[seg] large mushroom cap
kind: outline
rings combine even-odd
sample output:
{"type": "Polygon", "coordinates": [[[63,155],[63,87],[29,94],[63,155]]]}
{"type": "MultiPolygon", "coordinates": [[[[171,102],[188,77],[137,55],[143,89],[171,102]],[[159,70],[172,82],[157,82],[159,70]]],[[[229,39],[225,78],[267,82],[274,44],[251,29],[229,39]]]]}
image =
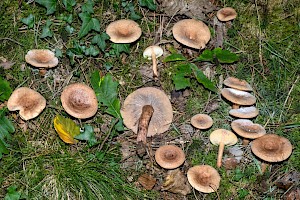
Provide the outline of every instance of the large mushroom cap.
{"type": "Polygon", "coordinates": [[[191,123],[195,128],[202,129],[206,129],[210,128],[213,124],[213,120],[212,119],[209,115],[205,114],[198,114],[194,115],[191,119],[191,123]]]}
{"type": "Polygon", "coordinates": [[[255,104],[256,100],[255,96],[247,92],[238,90],[237,89],[229,88],[223,88],[221,91],[222,96],[228,100],[236,104],[241,105],[250,105],[248,106],[255,104]]]}
{"type": "Polygon", "coordinates": [[[205,48],[206,45],[210,39],[210,31],[207,25],[201,21],[200,21],[193,19],[185,19],[178,22],[174,25],[172,30],[174,38],[179,42],[187,46],[197,49],[201,49],[205,48]]]}
{"type": "Polygon", "coordinates": [[[208,193],[215,192],[219,187],[221,178],[217,170],[212,167],[208,165],[199,165],[193,167],[188,170],[187,175],[188,180],[192,187],[201,192],[208,193]]]}
{"type": "Polygon", "coordinates": [[[82,83],[75,83],[67,86],[63,91],[61,95],[61,99],[62,105],[66,112],[72,116],[81,119],[83,119],[91,117],[96,114],[98,108],[98,104],[96,96],[94,90],[88,86],[82,83]]]}
{"type": "Polygon", "coordinates": [[[266,132],[264,128],[259,124],[254,124],[251,120],[245,119],[236,119],[238,120],[234,120],[231,124],[232,129],[239,135],[245,138],[254,139],[258,138],[266,134],[266,132]]]}
{"type": "Polygon", "coordinates": [[[7,106],[10,111],[14,111],[19,110],[19,113],[22,119],[27,120],[31,119],[36,117],[42,112],[46,105],[46,101],[44,97],[39,93],[27,87],[21,87],[13,91],[13,92],[8,100],[7,105],[7,106]]]}
{"type": "Polygon", "coordinates": [[[283,137],[279,136],[275,134],[267,134],[263,136],[258,138],[253,141],[252,140],[251,146],[252,152],[258,157],[268,162],[278,162],[282,161],[286,159],[291,155],[292,151],[292,145],[289,140],[283,137]]]}
{"type": "Polygon", "coordinates": [[[135,41],[140,37],[142,33],[141,29],[137,23],[135,21],[126,19],[122,19],[113,22],[108,25],[106,29],[106,33],[110,36],[110,40],[115,43],[131,43],[135,41]]]}
{"type": "Polygon", "coordinates": [[[244,91],[253,91],[253,88],[250,86],[251,85],[244,80],[241,80],[237,78],[233,77],[229,77],[224,80],[224,85],[228,86],[228,87],[244,91]]]}
{"type": "Polygon", "coordinates": [[[210,135],[210,139],[211,143],[215,145],[219,145],[221,141],[224,145],[228,145],[228,146],[236,144],[238,140],[235,134],[228,130],[224,129],[216,129],[218,130],[214,130],[210,135]]]}
{"type": "Polygon", "coordinates": [[[141,115],[143,106],[148,105],[152,105],[154,112],[149,123],[148,131],[147,136],[149,137],[154,135],[158,133],[162,133],[168,130],[173,118],[173,112],[172,107],[170,101],[167,96],[164,92],[158,89],[151,87],[144,87],[146,88],[141,88],[128,95],[124,102],[121,110],[121,114],[123,118],[125,126],[130,129],[137,134],[138,125],[138,121],[141,115]]]}
{"type": "Polygon", "coordinates": [[[55,67],[58,63],[58,59],[52,51],[45,49],[34,49],[29,51],[28,51],[25,57],[26,62],[32,65],[33,66],[43,68],[50,68],[55,67]]]}
{"type": "Polygon", "coordinates": [[[259,113],[259,111],[255,106],[252,106],[248,107],[242,107],[238,109],[231,109],[229,112],[229,114],[235,117],[240,118],[244,118],[248,119],[256,117],[259,113]]]}
{"type": "Polygon", "coordinates": [[[230,7],[226,7],[221,9],[217,12],[217,18],[221,21],[229,21],[235,19],[237,16],[237,12],[235,11],[236,10],[230,7]]]}
{"type": "Polygon", "coordinates": [[[185,159],[185,155],[182,149],[176,146],[172,145],[165,145],[158,148],[155,153],[155,159],[158,164],[162,167],[166,169],[174,169],[178,167],[184,163],[185,159]]]}

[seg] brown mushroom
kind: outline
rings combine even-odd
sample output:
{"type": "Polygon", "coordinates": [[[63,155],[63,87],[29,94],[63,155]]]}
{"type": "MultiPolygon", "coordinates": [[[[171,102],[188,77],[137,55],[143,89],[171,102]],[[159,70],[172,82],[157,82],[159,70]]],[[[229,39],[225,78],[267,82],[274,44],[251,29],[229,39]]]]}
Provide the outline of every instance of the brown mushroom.
{"type": "Polygon", "coordinates": [[[135,41],[140,37],[142,33],[141,29],[137,23],[135,21],[127,19],[122,19],[113,22],[108,25],[106,29],[106,33],[110,36],[110,40],[115,43],[131,43],[135,41]]]}
{"type": "Polygon", "coordinates": [[[21,87],[15,90],[14,90],[9,99],[8,98],[7,106],[10,111],[14,111],[19,110],[20,117],[25,120],[28,120],[36,117],[42,112],[46,105],[46,101],[44,97],[39,93],[27,87],[21,87]]]}
{"type": "Polygon", "coordinates": [[[158,164],[163,168],[168,169],[174,169],[178,167],[184,163],[185,159],[185,155],[182,149],[174,145],[165,145],[158,148],[155,153],[155,159],[158,164]]]}
{"type": "Polygon", "coordinates": [[[222,163],[222,158],[225,145],[230,146],[236,144],[238,140],[235,134],[230,131],[223,129],[217,129],[210,134],[210,139],[211,143],[215,145],[219,145],[219,148],[217,160],[217,167],[221,167],[222,163]]]}
{"type": "Polygon", "coordinates": [[[158,77],[157,66],[157,64],[156,59],[161,56],[163,55],[163,49],[161,47],[157,46],[153,45],[155,46],[150,46],[145,49],[143,53],[143,57],[153,61],[152,62],[153,76],[154,78],[158,77]]]}
{"type": "Polygon", "coordinates": [[[65,87],[61,95],[61,99],[62,105],[66,112],[72,116],[77,118],[80,119],[84,119],[89,118],[95,115],[97,111],[98,107],[98,103],[96,95],[93,89],[90,87],[82,83],[75,83],[69,85],[65,87]]]}
{"type": "Polygon", "coordinates": [[[225,22],[228,21],[235,19],[237,16],[237,12],[235,11],[236,10],[230,7],[226,7],[224,8],[223,8],[219,10],[218,10],[217,14],[217,18],[221,21],[225,22]]]}
{"type": "Polygon", "coordinates": [[[255,96],[247,92],[238,90],[237,89],[229,88],[223,88],[221,91],[222,96],[228,100],[233,103],[232,108],[235,109],[239,108],[240,105],[245,105],[249,106],[255,104],[256,100],[255,96]]]}
{"type": "Polygon", "coordinates": [[[235,117],[240,118],[244,118],[248,119],[256,117],[259,113],[259,111],[255,106],[252,106],[248,107],[243,107],[236,109],[231,109],[229,112],[229,114],[235,117]]]}
{"type": "Polygon", "coordinates": [[[189,47],[191,47],[197,49],[201,49],[205,48],[206,45],[210,39],[210,31],[207,25],[201,21],[200,21],[193,19],[186,19],[178,21],[176,24],[175,23],[172,30],[174,38],[179,42],[189,47]]]}
{"type": "Polygon", "coordinates": [[[193,167],[188,170],[187,175],[188,180],[192,187],[201,192],[207,193],[216,192],[216,191],[219,187],[221,178],[219,174],[216,169],[208,165],[198,165],[193,167]]]}
{"type": "Polygon", "coordinates": [[[169,99],[166,94],[162,91],[158,89],[151,87],[144,87],[146,88],[141,88],[128,95],[124,102],[121,110],[121,114],[123,118],[125,126],[133,131],[133,132],[138,134],[137,140],[146,143],[146,137],[150,137],[164,132],[168,130],[173,118],[173,113],[171,104],[169,99]],[[142,116],[147,116],[147,120],[142,116]]]}
{"type": "Polygon", "coordinates": [[[241,80],[237,78],[233,77],[229,77],[225,79],[223,83],[225,83],[223,84],[229,87],[232,88],[239,90],[246,91],[253,91],[253,88],[250,86],[251,85],[244,80],[241,80]]]}
{"type": "Polygon", "coordinates": [[[213,124],[213,120],[212,119],[209,115],[205,114],[198,114],[194,115],[191,119],[191,123],[195,128],[202,129],[206,129],[210,128],[213,124]]]}
{"type": "Polygon", "coordinates": [[[248,139],[255,139],[260,137],[266,134],[266,131],[264,127],[259,124],[254,124],[251,120],[245,119],[239,119],[232,121],[231,126],[235,133],[236,133],[245,139],[243,139],[243,144],[246,145],[250,142],[249,141],[248,139]]]}
{"type": "Polygon", "coordinates": [[[35,49],[28,51],[25,57],[26,62],[35,67],[42,68],[50,68],[54,67],[58,65],[58,59],[52,51],[45,49],[35,49]]]}

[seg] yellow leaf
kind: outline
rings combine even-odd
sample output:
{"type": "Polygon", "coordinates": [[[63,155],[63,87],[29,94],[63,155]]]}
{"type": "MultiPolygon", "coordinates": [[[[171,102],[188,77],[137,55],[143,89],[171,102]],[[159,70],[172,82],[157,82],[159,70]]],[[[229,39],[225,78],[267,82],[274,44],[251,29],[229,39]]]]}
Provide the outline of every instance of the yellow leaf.
{"type": "Polygon", "coordinates": [[[80,134],[80,128],[72,120],[68,118],[64,118],[63,116],[57,115],[54,120],[54,127],[57,132],[59,136],[64,142],[69,144],[73,144],[77,143],[77,141],[74,137],[80,134]]]}

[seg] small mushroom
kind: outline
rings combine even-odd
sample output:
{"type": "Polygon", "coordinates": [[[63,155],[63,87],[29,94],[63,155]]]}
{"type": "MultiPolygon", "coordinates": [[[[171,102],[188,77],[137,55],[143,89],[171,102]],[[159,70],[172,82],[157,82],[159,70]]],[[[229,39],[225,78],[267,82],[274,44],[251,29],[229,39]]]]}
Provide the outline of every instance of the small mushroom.
{"type": "Polygon", "coordinates": [[[29,51],[28,51],[25,57],[26,62],[32,65],[33,66],[41,68],[50,68],[55,67],[58,63],[58,59],[52,51],[45,49],[34,49],[29,51]]]}
{"type": "Polygon", "coordinates": [[[153,68],[152,66],[153,72],[153,76],[154,78],[158,77],[157,66],[157,64],[156,59],[161,56],[163,55],[163,49],[161,47],[157,46],[150,46],[146,48],[143,53],[143,57],[149,59],[147,60],[152,60],[153,68]]]}
{"type": "Polygon", "coordinates": [[[178,21],[173,27],[172,30],[174,38],[179,42],[189,47],[191,47],[197,49],[201,49],[205,48],[206,45],[210,39],[211,36],[210,31],[207,25],[201,21],[200,21],[193,19],[186,19],[178,21]]]}
{"type": "Polygon", "coordinates": [[[210,128],[213,124],[213,120],[212,119],[209,115],[205,114],[198,114],[194,115],[191,119],[191,123],[195,128],[202,129],[206,129],[210,128]]]}
{"type": "Polygon", "coordinates": [[[244,118],[248,119],[256,117],[259,113],[259,111],[255,106],[252,106],[248,107],[243,107],[236,109],[231,109],[229,112],[229,114],[235,117],[240,118],[244,118]]]}
{"type": "Polygon", "coordinates": [[[142,33],[141,29],[137,23],[135,21],[127,19],[122,19],[113,22],[108,25],[106,29],[106,33],[110,36],[110,40],[115,43],[131,43],[135,41],[140,37],[142,33]]]}
{"type": "Polygon", "coordinates": [[[219,148],[217,160],[217,167],[221,167],[222,163],[222,158],[225,145],[230,146],[236,144],[238,140],[235,134],[230,131],[223,129],[217,129],[210,134],[210,139],[211,143],[215,145],[219,145],[219,148]]]}
{"type": "Polygon", "coordinates": [[[36,117],[42,112],[46,105],[46,99],[39,93],[27,87],[21,87],[15,90],[14,90],[9,99],[8,98],[7,106],[10,111],[14,111],[19,110],[20,117],[25,120],[28,120],[36,117]]]}
{"type": "Polygon", "coordinates": [[[174,169],[178,167],[184,163],[185,159],[185,155],[182,149],[174,145],[165,145],[158,148],[155,153],[155,159],[158,164],[162,167],[166,169],[174,169]]]}
{"type": "Polygon", "coordinates": [[[187,175],[188,180],[192,187],[201,192],[208,193],[216,192],[219,187],[221,178],[217,170],[214,168],[208,165],[198,165],[193,167],[188,170],[187,175]]]}
{"type": "Polygon", "coordinates": [[[225,22],[228,21],[235,19],[237,16],[237,12],[235,11],[236,10],[230,7],[226,7],[224,8],[223,8],[219,10],[218,10],[217,14],[217,18],[221,21],[225,22]]]}
{"type": "Polygon", "coordinates": [[[93,89],[86,85],[82,83],[75,83],[69,85],[65,87],[61,95],[61,99],[62,105],[66,112],[72,116],[77,118],[80,119],[84,119],[89,118],[95,115],[97,111],[98,107],[98,103],[96,95],[93,89]]]}
{"type": "Polygon", "coordinates": [[[250,106],[254,104],[255,104],[256,100],[255,96],[247,92],[238,90],[237,89],[229,88],[223,88],[221,91],[222,96],[228,100],[233,103],[232,108],[235,109],[239,108],[240,105],[245,105],[250,106]]]}
{"type": "Polygon", "coordinates": [[[233,77],[229,77],[225,79],[223,83],[225,83],[223,84],[229,87],[232,88],[239,90],[246,91],[253,91],[253,88],[250,86],[251,85],[244,80],[241,80],[237,78],[233,77]]]}
{"type": "Polygon", "coordinates": [[[248,139],[255,139],[260,137],[266,134],[266,131],[264,127],[259,124],[254,124],[251,120],[245,119],[239,119],[232,121],[231,126],[235,133],[236,133],[245,139],[243,139],[243,144],[246,145],[250,142],[249,141],[248,139]]]}

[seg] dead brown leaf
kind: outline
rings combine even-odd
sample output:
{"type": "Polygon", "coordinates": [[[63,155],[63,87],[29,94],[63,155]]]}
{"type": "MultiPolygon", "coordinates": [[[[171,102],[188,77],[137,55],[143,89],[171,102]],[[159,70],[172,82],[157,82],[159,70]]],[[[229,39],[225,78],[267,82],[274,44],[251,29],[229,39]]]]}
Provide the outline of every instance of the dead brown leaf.
{"type": "Polygon", "coordinates": [[[178,169],[174,169],[176,170],[169,170],[165,179],[165,181],[163,184],[162,190],[164,191],[168,191],[174,193],[176,193],[184,195],[191,193],[191,187],[188,182],[187,179],[187,177],[178,169]]]}
{"type": "Polygon", "coordinates": [[[147,190],[151,190],[154,186],[156,183],[156,179],[150,175],[148,174],[143,174],[138,178],[138,182],[147,190]]]}
{"type": "Polygon", "coordinates": [[[11,68],[15,63],[16,62],[9,61],[5,61],[7,62],[2,62],[0,63],[0,67],[1,67],[6,70],[11,68]]]}
{"type": "Polygon", "coordinates": [[[300,200],[300,188],[298,187],[296,188],[294,188],[289,191],[284,197],[285,200],[300,200]]]}
{"type": "Polygon", "coordinates": [[[297,183],[299,183],[300,179],[300,173],[296,171],[293,171],[286,174],[282,177],[276,180],[275,185],[280,188],[283,189],[287,190],[288,189],[294,184],[297,183]]]}

